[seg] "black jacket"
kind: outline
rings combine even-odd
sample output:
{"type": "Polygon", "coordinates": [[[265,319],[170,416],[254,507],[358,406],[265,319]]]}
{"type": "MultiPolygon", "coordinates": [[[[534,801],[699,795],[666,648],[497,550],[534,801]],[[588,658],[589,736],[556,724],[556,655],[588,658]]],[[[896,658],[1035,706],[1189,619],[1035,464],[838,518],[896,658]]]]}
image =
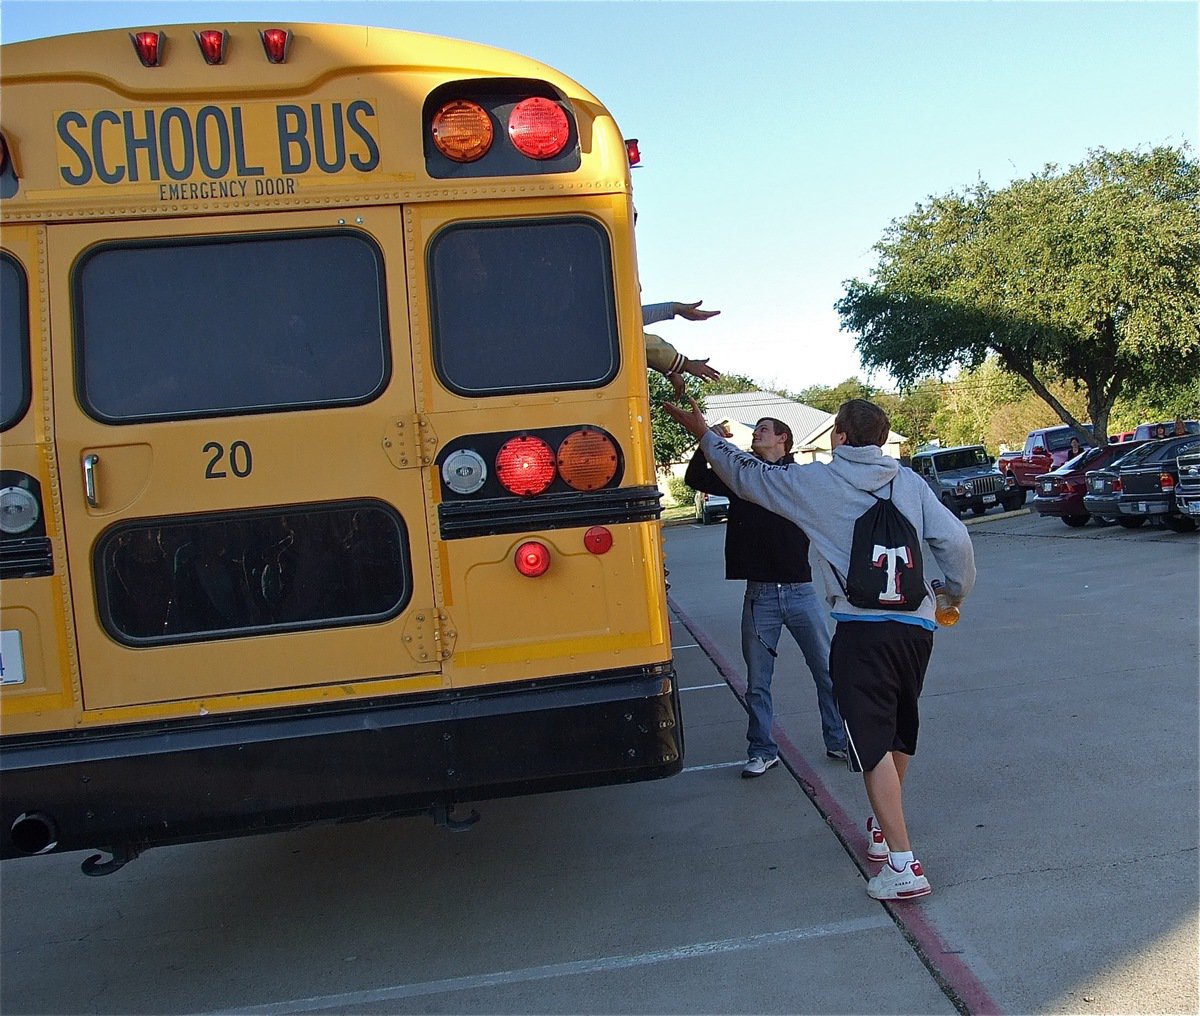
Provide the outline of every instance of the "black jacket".
{"type": "MultiPolygon", "coordinates": [[[[730,503],[725,544],[726,578],[779,583],[812,582],[812,576],[808,557],[809,541],[803,530],[790,521],[759,506],[736,496],[711,468],[701,451],[697,449],[686,471],[685,482],[695,490],[727,497],[730,503]]],[[[790,454],[779,460],[778,465],[792,464],[795,458],[790,454]]]]}

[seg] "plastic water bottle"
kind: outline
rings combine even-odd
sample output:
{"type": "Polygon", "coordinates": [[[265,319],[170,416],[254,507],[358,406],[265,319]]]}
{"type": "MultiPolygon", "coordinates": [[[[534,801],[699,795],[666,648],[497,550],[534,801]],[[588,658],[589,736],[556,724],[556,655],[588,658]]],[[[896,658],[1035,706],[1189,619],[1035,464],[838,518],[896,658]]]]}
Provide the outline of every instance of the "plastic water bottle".
{"type": "Polygon", "coordinates": [[[936,598],[935,615],[937,623],[941,626],[948,627],[957,624],[960,618],[960,608],[952,602],[949,596],[944,589],[943,583],[939,580],[934,580],[931,584],[936,598]]]}

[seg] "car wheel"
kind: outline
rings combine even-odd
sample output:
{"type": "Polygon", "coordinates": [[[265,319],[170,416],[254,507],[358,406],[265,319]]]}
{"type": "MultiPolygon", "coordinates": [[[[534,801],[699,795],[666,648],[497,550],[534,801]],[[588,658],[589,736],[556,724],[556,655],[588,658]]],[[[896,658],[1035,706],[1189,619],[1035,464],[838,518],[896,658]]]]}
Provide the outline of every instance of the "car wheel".
{"type": "Polygon", "coordinates": [[[1002,499],[1002,506],[1004,511],[1009,512],[1019,509],[1023,504],[1025,499],[1023,493],[1019,495],[1007,496],[1002,499]]]}
{"type": "Polygon", "coordinates": [[[1070,527],[1077,528],[1085,526],[1089,519],[1089,515],[1085,514],[1083,515],[1066,515],[1062,517],[1063,522],[1070,527]]]}
{"type": "Polygon", "coordinates": [[[1091,515],[1092,518],[1096,525],[1100,527],[1108,527],[1116,524],[1117,518],[1098,515],[1091,515]]]}
{"type": "Polygon", "coordinates": [[[957,508],[955,506],[952,500],[949,496],[943,496],[941,500],[944,506],[957,518],[961,518],[961,511],[957,508]]]}
{"type": "Polygon", "coordinates": [[[1167,515],[1163,520],[1165,526],[1173,531],[1179,533],[1194,532],[1197,528],[1197,523],[1192,519],[1176,516],[1167,515]]]}
{"type": "Polygon", "coordinates": [[[1145,524],[1146,520],[1144,517],[1131,516],[1123,516],[1117,519],[1118,524],[1124,528],[1131,529],[1139,528],[1145,524]]]}

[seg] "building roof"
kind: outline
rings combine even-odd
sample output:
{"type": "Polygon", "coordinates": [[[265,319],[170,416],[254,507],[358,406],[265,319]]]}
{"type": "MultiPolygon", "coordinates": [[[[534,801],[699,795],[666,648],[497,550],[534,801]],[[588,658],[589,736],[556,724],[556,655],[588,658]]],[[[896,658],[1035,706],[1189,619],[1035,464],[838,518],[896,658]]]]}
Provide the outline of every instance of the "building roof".
{"type": "Polygon", "coordinates": [[[705,400],[705,414],[716,423],[718,418],[739,423],[752,429],[759,420],[765,417],[777,418],[791,428],[795,445],[798,449],[832,425],[834,415],[769,392],[756,391],[747,393],[708,396],[705,400]]]}

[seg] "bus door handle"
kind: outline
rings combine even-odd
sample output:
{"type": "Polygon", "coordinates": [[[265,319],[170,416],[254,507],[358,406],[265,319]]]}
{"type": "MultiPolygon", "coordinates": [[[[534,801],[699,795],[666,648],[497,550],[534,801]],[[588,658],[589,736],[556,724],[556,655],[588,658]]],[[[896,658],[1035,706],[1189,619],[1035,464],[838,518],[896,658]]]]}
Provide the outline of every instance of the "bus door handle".
{"type": "Polygon", "coordinates": [[[98,504],[96,480],[96,467],[99,462],[99,456],[93,453],[85,455],[83,459],[83,473],[85,489],[85,497],[88,505],[92,508],[99,508],[98,504]]]}

